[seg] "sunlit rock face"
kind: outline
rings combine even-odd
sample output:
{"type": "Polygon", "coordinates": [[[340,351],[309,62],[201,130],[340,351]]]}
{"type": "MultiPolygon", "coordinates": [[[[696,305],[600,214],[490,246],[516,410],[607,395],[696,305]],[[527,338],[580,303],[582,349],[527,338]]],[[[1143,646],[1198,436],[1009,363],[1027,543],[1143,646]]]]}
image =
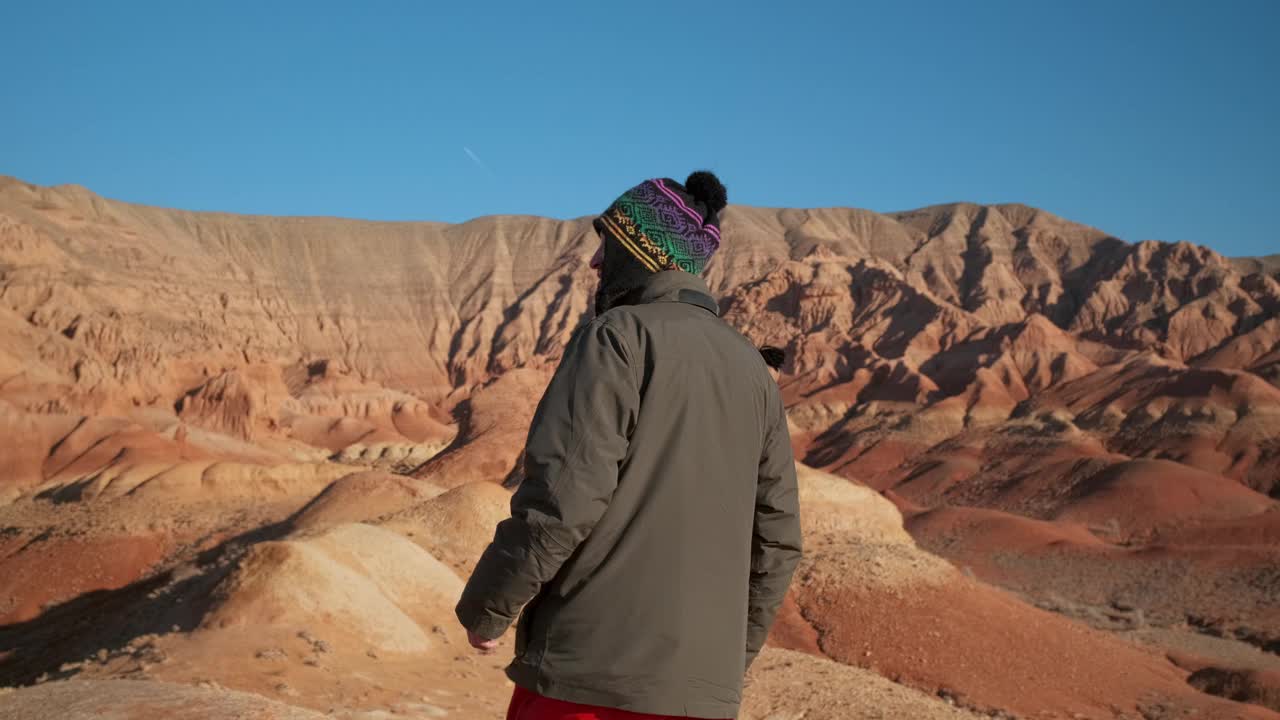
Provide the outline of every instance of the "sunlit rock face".
{"type": "MultiPolygon", "coordinates": [[[[508,691],[495,659],[471,655],[450,606],[521,477],[520,452],[536,404],[571,334],[589,315],[596,276],[586,265],[597,241],[588,221],[495,216],[457,225],[197,213],[112,202],[74,185],[46,188],[0,177],[0,685],[44,683],[0,696],[0,717],[94,716],[75,712],[156,712],[185,703],[216,713],[384,713],[417,717],[500,717],[508,691]]],[[[1280,629],[1274,569],[1280,565],[1280,273],[1275,258],[1229,259],[1193,244],[1130,243],[1027,206],[952,204],[887,215],[861,209],[727,209],[723,245],[705,274],[727,320],[754,341],[788,351],[780,380],[799,461],[807,554],[767,650],[754,667],[742,717],[961,717],[984,714],[1160,717],[1153,708],[1187,708],[1206,717],[1264,717],[1280,629]],[[1252,705],[1220,698],[1218,677],[1249,679],[1252,705]]]]}

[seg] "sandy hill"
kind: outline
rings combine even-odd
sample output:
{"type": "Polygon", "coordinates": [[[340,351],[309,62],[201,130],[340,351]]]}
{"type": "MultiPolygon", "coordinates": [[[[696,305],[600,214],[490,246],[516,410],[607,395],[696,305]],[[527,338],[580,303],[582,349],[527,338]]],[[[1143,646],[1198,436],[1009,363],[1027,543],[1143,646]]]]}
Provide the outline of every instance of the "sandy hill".
{"type": "MultiPolygon", "coordinates": [[[[10,683],[78,676],[218,683],[300,706],[408,710],[415,702],[476,718],[499,712],[493,666],[464,656],[446,602],[474,561],[520,475],[519,452],[538,397],[570,334],[589,314],[594,238],[588,221],[494,216],[456,225],[195,213],[109,201],[77,186],[42,187],[0,176],[0,680],[10,683]],[[403,695],[432,671],[446,695],[403,695]],[[326,671],[362,674],[350,687],[326,684],[326,671]]],[[[1028,206],[953,204],[888,214],[856,209],[728,208],[724,247],[707,272],[726,319],[755,341],[787,348],[782,382],[798,458],[826,474],[804,471],[812,550],[755,684],[760,690],[743,710],[752,717],[853,717],[907,687],[902,713],[994,712],[1094,717],[1267,716],[1280,644],[1280,543],[1274,531],[1280,495],[1280,268],[1275,257],[1230,259],[1190,243],[1129,242],[1028,206]],[[871,675],[890,684],[863,698],[835,687],[871,675]],[[833,695],[793,691],[818,676],[833,695]]],[[[106,684],[103,696],[147,703],[150,691],[106,684]]],[[[13,699],[36,706],[47,698],[23,689],[13,699]]],[[[58,691],[68,704],[87,694],[81,686],[58,691]]]]}
{"type": "MultiPolygon", "coordinates": [[[[12,656],[0,669],[11,680],[45,680],[34,687],[0,695],[0,717],[34,718],[49,707],[137,713],[175,704],[266,713],[285,703],[296,711],[341,709],[348,717],[497,717],[510,685],[497,673],[503,662],[470,654],[451,612],[468,566],[452,569],[444,559],[475,558],[506,505],[509,494],[494,483],[474,482],[440,494],[391,481],[369,487],[370,474],[358,472],[327,487],[288,521],[251,542],[227,542],[143,583],[121,589],[90,603],[77,599],[48,611],[45,621],[14,625],[0,634],[12,656]],[[368,523],[330,515],[333,498],[363,485],[373,497],[368,523]],[[143,681],[120,686],[117,677],[143,681]]],[[[976,717],[996,713],[1098,716],[1115,708],[1134,713],[1169,707],[1213,717],[1274,718],[1265,708],[1223,700],[1188,684],[1195,671],[1177,665],[1162,653],[1027,605],[1002,590],[980,583],[915,545],[893,503],[869,488],[802,466],[800,484],[808,553],[768,649],[750,675],[743,718],[810,717],[976,717]]]]}

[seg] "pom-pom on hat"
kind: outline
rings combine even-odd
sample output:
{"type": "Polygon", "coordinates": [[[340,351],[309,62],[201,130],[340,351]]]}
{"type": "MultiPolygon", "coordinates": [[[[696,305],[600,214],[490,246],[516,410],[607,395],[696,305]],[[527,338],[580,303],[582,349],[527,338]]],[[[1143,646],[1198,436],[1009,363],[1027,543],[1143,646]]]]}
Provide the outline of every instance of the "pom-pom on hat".
{"type": "Polygon", "coordinates": [[[667,177],[647,180],[625,192],[593,223],[602,238],[616,242],[650,272],[677,269],[697,275],[701,273],[720,244],[719,212],[727,206],[726,188],[712,172],[696,170],[681,184],[667,177]]]}

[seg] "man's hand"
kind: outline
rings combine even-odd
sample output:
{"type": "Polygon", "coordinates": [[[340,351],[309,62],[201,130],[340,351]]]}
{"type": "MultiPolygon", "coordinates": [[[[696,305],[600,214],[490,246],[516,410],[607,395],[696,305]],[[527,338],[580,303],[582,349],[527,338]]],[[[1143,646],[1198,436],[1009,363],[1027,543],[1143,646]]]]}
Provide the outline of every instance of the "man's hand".
{"type": "Polygon", "coordinates": [[[487,640],[468,630],[468,639],[473,648],[477,649],[482,654],[491,654],[498,645],[498,639],[487,640]]]}

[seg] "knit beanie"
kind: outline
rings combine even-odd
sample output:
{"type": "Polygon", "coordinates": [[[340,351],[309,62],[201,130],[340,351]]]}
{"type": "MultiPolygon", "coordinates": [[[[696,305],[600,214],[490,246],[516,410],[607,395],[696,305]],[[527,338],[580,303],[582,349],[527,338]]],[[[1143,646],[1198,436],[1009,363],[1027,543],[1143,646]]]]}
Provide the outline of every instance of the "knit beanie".
{"type": "Polygon", "coordinates": [[[699,275],[720,244],[719,213],[727,204],[726,190],[714,174],[703,170],[691,174],[683,185],[669,178],[648,180],[628,190],[592,223],[602,241],[603,255],[600,284],[593,299],[597,315],[619,304],[628,304],[631,293],[643,286],[653,273],[669,270],[680,270],[699,275]]]}
{"type": "Polygon", "coordinates": [[[595,228],[607,245],[615,242],[649,273],[677,269],[697,275],[701,273],[720,244],[719,212],[727,205],[727,191],[712,172],[696,171],[690,175],[683,185],[669,178],[647,180],[625,192],[594,221],[595,228]]]}

